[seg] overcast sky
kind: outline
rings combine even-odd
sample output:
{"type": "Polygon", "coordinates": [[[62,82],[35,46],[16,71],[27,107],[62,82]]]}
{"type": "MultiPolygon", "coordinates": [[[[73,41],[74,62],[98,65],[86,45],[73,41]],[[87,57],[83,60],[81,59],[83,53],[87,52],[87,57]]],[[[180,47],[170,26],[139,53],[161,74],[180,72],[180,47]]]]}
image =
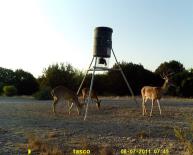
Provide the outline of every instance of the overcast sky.
{"type": "MultiPolygon", "coordinates": [[[[92,57],[93,37],[94,28],[98,26],[107,26],[113,28],[113,48],[119,61],[125,61],[139,64],[140,63],[146,68],[153,71],[164,61],[175,60],[180,61],[187,69],[193,67],[193,0],[102,0],[0,0],[0,67],[9,68],[14,70],[20,68],[30,72],[37,77],[42,74],[43,69],[54,63],[67,62],[79,69],[87,69],[92,57]]],[[[109,61],[114,64],[114,57],[109,61]]]]}

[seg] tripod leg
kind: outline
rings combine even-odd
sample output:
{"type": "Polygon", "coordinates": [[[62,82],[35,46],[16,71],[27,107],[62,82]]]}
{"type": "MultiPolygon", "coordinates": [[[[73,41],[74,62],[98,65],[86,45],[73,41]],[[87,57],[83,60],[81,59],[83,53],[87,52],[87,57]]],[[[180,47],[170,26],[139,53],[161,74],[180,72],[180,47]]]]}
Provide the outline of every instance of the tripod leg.
{"type": "Polygon", "coordinates": [[[112,48],[112,52],[116,61],[117,65],[118,63],[119,69],[121,73],[128,88],[131,94],[133,99],[138,106],[139,106],[134,96],[134,94],[130,85],[127,80],[123,71],[117,59],[113,50],[112,48]]]}
{"type": "Polygon", "coordinates": [[[88,99],[88,101],[86,105],[86,109],[85,113],[84,120],[86,120],[88,109],[88,104],[90,104],[91,100],[91,93],[93,85],[94,77],[96,66],[97,58],[95,58],[94,70],[93,70],[91,82],[90,87],[88,99]]]}
{"type": "Polygon", "coordinates": [[[81,83],[77,92],[77,96],[78,95],[81,89],[86,77],[91,66],[93,62],[94,58],[95,57],[93,57],[87,71],[86,72],[86,73],[81,83]]]}

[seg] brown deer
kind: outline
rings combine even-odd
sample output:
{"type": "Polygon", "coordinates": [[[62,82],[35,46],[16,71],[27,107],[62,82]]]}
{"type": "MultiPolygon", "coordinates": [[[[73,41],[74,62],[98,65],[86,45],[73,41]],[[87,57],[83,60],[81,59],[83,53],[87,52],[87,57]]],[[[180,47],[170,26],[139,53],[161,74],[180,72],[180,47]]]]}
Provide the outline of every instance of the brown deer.
{"type": "Polygon", "coordinates": [[[169,75],[173,74],[174,73],[169,73],[171,74],[165,75],[166,74],[160,75],[162,79],[164,79],[165,80],[163,85],[161,87],[145,86],[141,89],[142,101],[142,112],[144,116],[146,112],[147,113],[146,109],[145,104],[148,99],[152,100],[152,104],[151,109],[150,116],[152,116],[153,106],[155,102],[156,101],[157,101],[160,114],[161,116],[161,109],[159,101],[162,97],[163,94],[167,89],[169,85],[173,85],[172,84],[170,80],[169,75]]]}
{"type": "Polygon", "coordinates": [[[78,99],[78,96],[75,94],[77,93],[75,93],[69,89],[63,86],[58,86],[54,88],[51,92],[52,98],[53,96],[53,106],[52,104],[53,109],[53,113],[56,114],[55,108],[57,103],[61,100],[66,101],[69,103],[70,102],[71,102],[71,106],[70,107],[68,103],[69,109],[69,115],[73,106],[73,104],[75,104],[77,109],[78,115],[80,115],[80,110],[81,110],[83,106],[84,105],[80,103],[78,99]]]}
{"type": "MultiPolygon", "coordinates": [[[[96,91],[92,90],[91,95],[91,99],[96,99],[95,103],[96,101],[96,104],[97,108],[100,109],[100,106],[101,100],[98,99],[96,91]]],[[[82,96],[84,103],[86,99],[89,95],[89,88],[83,88],[82,91],[82,96]]]]}

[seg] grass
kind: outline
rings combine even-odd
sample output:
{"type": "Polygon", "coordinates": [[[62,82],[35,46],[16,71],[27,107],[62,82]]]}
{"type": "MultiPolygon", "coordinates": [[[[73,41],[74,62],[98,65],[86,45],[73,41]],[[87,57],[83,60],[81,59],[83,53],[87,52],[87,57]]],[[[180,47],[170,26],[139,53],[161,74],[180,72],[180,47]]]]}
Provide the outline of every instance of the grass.
{"type": "MultiPolygon", "coordinates": [[[[51,101],[38,101],[28,98],[23,99],[14,97],[15,98],[0,98],[0,148],[0,154],[10,154],[10,150],[14,152],[22,148],[25,155],[28,147],[30,147],[35,152],[43,154],[71,154],[73,149],[90,149],[93,155],[119,154],[120,149],[139,148],[163,149],[164,148],[169,148],[171,154],[183,154],[183,152],[187,152],[188,147],[192,142],[190,138],[190,132],[187,127],[188,125],[186,117],[184,114],[188,114],[192,115],[193,111],[193,105],[192,100],[184,101],[184,99],[164,99],[160,102],[163,112],[162,116],[159,115],[159,111],[156,105],[153,113],[153,117],[146,116],[142,116],[141,109],[137,107],[133,100],[129,98],[120,100],[106,99],[102,100],[101,109],[99,112],[94,104],[89,105],[88,117],[86,121],[83,121],[83,115],[78,116],[75,107],[72,111],[72,114],[69,116],[65,105],[58,105],[57,108],[58,115],[53,115],[51,107],[51,101]],[[176,131],[181,131],[186,133],[185,137],[189,142],[185,143],[176,139],[173,127],[177,126],[176,131]],[[24,144],[19,146],[16,144],[24,144]]],[[[147,104],[148,111],[151,105],[147,104]]],[[[138,103],[142,103],[138,97],[138,103]]]]}
{"type": "MultiPolygon", "coordinates": [[[[22,151],[26,153],[26,148],[30,150],[32,154],[49,155],[65,155],[74,154],[73,151],[65,151],[64,146],[62,148],[58,145],[56,144],[52,144],[48,143],[48,140],[51,136],[51,138],[56,137],[56,135],[52,133],[47,135],[44,135],[44,138],[31,133],[27,135],[27,142],[26,144],[22,144],[18,145],[24,150],[22,151]]],[[[78,147],[73,149],[74,150],[90,150],[91,153],[89,154],[96,155],[115,155],[111,146],[107,145],[98,146],[90,145],[90,144],[87,139],[86,140],[83,136],[81,139],[80,137],[81,146],[78,147]]],[[[76,154],[78,154],[77,152],[76,154]]]]}
{"type": "MultiPolygon", "coordinates": [[[[25,146],[29,149],[34,153],[37,153],[41,155],[64,155],[63,151],[58,145],[54,144],[50,144],[45,140],[46,139],[39,136],[37,136],[33,134],[29,134],[27,137],[27,144],[23,146],[25,146]]],[[[48,136],[49,138],[49,135],[48,136]]]]}
{"type": "Polygon", "coordinates": [[[113,151],[111,147],[107,145],[108,146],[101,146],[103,147],[99,150],[99,154],[102,155],[114,155],[113,151]]]}
{"type": "Polygon", "coordinates": [[[188,118],[189,126],[188,128],[184,129],[178,126],[174,127],[174,132],[177,139],[184,145],[184,149],[185,149],[187,154],[190,155],[192,155],[193,153],[193,120],[192,118],[188,118]]]}

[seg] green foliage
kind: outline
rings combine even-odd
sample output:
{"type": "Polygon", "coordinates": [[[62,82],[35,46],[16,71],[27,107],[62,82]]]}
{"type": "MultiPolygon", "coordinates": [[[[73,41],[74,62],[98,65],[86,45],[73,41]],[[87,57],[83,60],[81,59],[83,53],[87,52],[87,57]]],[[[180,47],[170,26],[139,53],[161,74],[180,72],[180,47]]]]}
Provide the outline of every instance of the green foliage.
{"type": "Polygon", "coordinates": [[[193,74],[193,68],[191,68],[190,67],[189,72],[193,74]]]}
{"type": "MultiPolygon", "coordinates": [[[[44,94],[46,91],[45,87],[53,88],[59,85],[63,85],[76,92],[83,78],[84,74],[80,71],[74,68],[69,64],[62,64],[55,64],[51,65],[43,71],[43,75],[36,80],[33,75],[20,69],[20,70],[13,71],[9,69],[1,68],[0,66],[0,94],[2,94],[4,85],[14,85],[17,89],[18,95],[29,95],[33,94],[41,88],[43,88],[37,93],[44,94]]],[[[186,70],[180,62],[173,60],[171,61],[162,63],[155,71],[154,73],[146,69],[140,64],[136,64],[124,62],[120,64],[123,71],[135,95],[140,95],[140,91],[142,87],[146,85],[153,86],[161,86],[165,81],[159,77],[163,72],[172,72],[176,73],[172,75],[172,82],[176,87],[168,87],[167,95],[186,97],[193,97],[193,69],[186,70]]],[[[130,92],[120,72],[120,71],[111,70],[107,72],[102,74],[97,74],[95,75],[93,88],[97,91],[99,95],[130,95],[130,92]]],[[[82,87],[90,87],[91,75],[90,73],[86,78],[85,82],[82,87]]],[[[116,63],[111,69],[119,69],[119,67],[116,63]]],[[[49,98],[48,96],[44,98],[49,98]]]]}
{"type": "MultiPolygon", "coordinates": [[[[133,90],[135,95],[139,95],[140,93],[141,88],[145,85],[160,86],[162,83],[162,81],[159,76],[156,75],[152,72],[145,69],[144,68],[141,64],[137,64],[122,62],[120,65],[130,85],[133,90]]],[[[120,72],[118,71],[112,70],[108,72],[108,89],[114,94],[122,95],[126,95],[130,94],[126,84],[120,72]]],[[[113,69],[117,69],[119,68],[117,64],[116,63],[113,67],[113,69]]]]}
{"type": "Polygon", "coordinates": [[[4,83],[2,82],[0,82],[0,95],[4,94],[3,93],[3,89],[4,83]]]}
{"type": "Polygon", "coordinates": [[[178,126],[174,127],[174,133],[177,139],[185,146],[185,150],[187,150],[189,155],[192,155],[193,153],[193,122],[192,118],[190,122],[189,120],[189,128],[187,129],[186,130],[179,127],[178,126]]]}
{"type": "Polygon", "coordinates": [[[193,73],[189,72],[185,70],[186,71],[180,72],[178,73],[173,75],[172,80],[172,81],[175,86],[176,87],[173,87],[169,88],[169,90],[168,94],[174,96],[188,97],[192,97],[193,95],[193,73]]]}
{"type": "Polygon", "coordinates": [[[55,64],[50,66],[46,69],[44,69],[43,75],[39,78],[40,86],[44,87],[47,86],[51,86],[49,87],[53,88],[59,85],[63,85],[73,90],[77,90],[78,86],[80,83],[82,79],[82,73],[75,69],[69,64],[64,65],[64,64],[55,64]]]}
{"type": "Polygon", "coordinates": [[[15,74],[13,70],[12,72],[12,70],[0,67],[0,80],[2,83],[6,83],[13,84],[15,81],[15,74]]]}
{"type": "Polygon", "coordinates": [[[181,85],[182,89],[182,96],[187,97],[192,97],[193,95],[193,76],[189,77],[183,80],[181,85]]]}
{"type": "Polygon", "coordinates": [[[3,86],[8,85],[14,85],[15,81],[15,74],[13,70],[12,72],[12,70],[0,67],[0,94],[4,93],[3,92],[3,86]]]}
{"type": "Polygon", "coordinates": [[[18,69],[20,70],[16,70],[15,73],[16,78],[15,83],[16,86],[18,90],[18,95],[31,95],[36,92],[39,88],[39,86],[37,81],[31,73],[23,71],[24,70],[18,69]]]}
{"type": "MultiPolygon", "coordinates": [[[[54,144],[49,144],[42,135],[38,135],[38,136],[31,133],[30,132],[27,136],[27,145],[31,150],[32,148],[33,152],[32,154],[49,155],[64,155],[63,151],[62,150],[58,145],[54,144]]],[[[49,135],[45,135],[48,137],[49,137],[49,135]]]]}
{"type": "Polygon", "coordinates": [[[17,90],[15,86],[11,85],[8,85],[3,87],[3,91],[6,96],[13,96],[17,94],[17,90]]]}
{"type": "Polygon", "coordinates": [[[36,97],[35,98],[35,99],[40,100],[48,100],[52,98],[51,95],[50,91],[51,93],[51,88],[49,87],[45,87],[43,88],[42,88],[32,96],[36,97]]]}
{"type": "Polygon", "coordinates": [[[175,87],[169,87],[167,94],[170,95],[175,96],[188,97],[192,97],[193,95],[193,73],[191,71],[192,71],[191,68],[189,72],[188,70],[185,70],[185,69],[181,63],[177,61],[173,60],[171,61],[162,63],[155,71],[156,74],[160,74],[169,72],[173,72],[172,79],[171,78],[173,85],[174,83],[175,87]]]}
{"type": "Polygon", "coordinates": [[[186,138],[186,135],[184,131],[179,127],[174,127],[174,131],[175,137],[177,137],[179,140],[184,142],[186,138]]]}
{"type": "MultiPolygon", "coordinates": [[[[97,93],[98,94],[103,95],[107,95],[109,91],[109,88],[108,90],[109,86],[108,75],[106,74],[96,74],[94,78],[94,83],[93,88],[97,93]]],[[[86,77],[85,81],[82,87],[86,87],[88,88],[90,87],[91,77],[92,79],[92,74],[88,74],[86,77]]]]}
{"type": "Polygon", "coordinates": [[[20,69],[21,70],[16,70],[15,72],[9,69],[1,68],[0,66],[0,94],[1,94],[3,90],[2,91],[3,86],[10,85],[14,85],[17,89],[18,96],[19,95],[30,95],[34,93],[34,92],[38,90],[38,84],[36,80],[33,76],[33,75],[20,69]]]}
{"type": "Polygon", "coordinates": [[[156,74],[160,74],[170,72],[177,73],[185,71],[185,69],[183,65],[183,64],[180,63],[180,62],[173,60],[172,61],[161,63],[160,65],[155,71],[156,74]]]}

